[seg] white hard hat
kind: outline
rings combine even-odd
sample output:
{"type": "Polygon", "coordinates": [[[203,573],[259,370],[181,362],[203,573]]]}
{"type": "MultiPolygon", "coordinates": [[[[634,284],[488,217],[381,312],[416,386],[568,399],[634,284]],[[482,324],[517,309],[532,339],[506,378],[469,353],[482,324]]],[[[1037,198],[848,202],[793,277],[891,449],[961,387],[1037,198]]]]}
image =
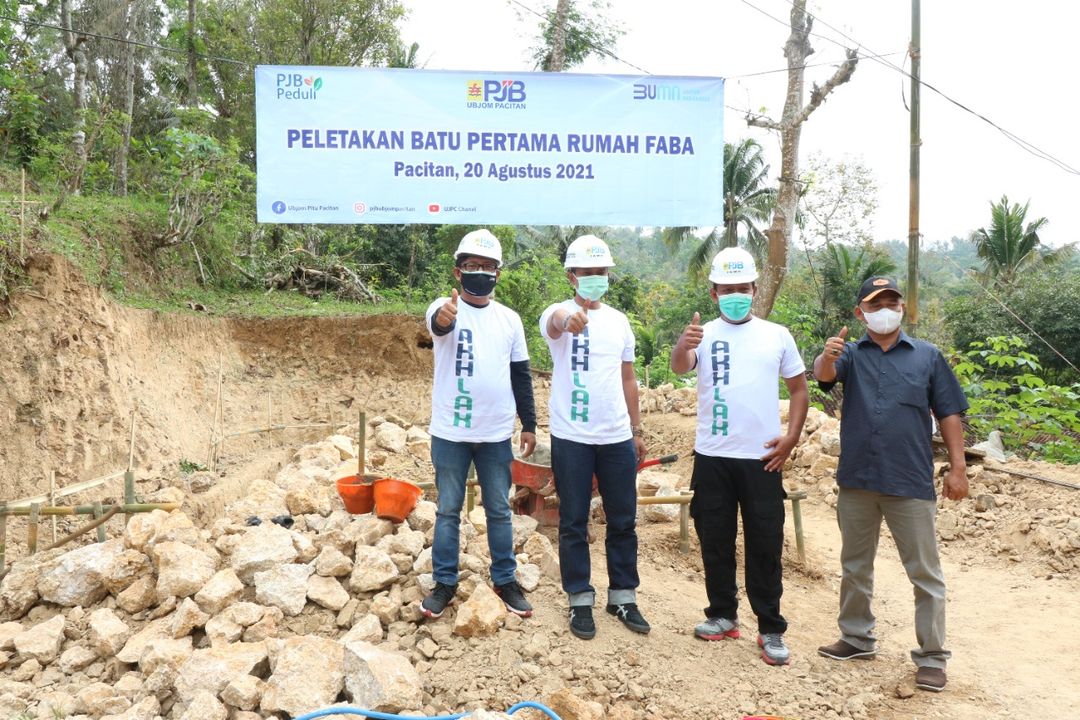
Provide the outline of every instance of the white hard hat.
{"type": "Polygon", "coordinates": [[[502,254],[501,245],[497,237],[487,229],[479,229],[468,233],[462,238],[454,254],[455,260],[462,255],[470,255],[493,259],[501,265],[502,261],[502,254]]]}
{"type": "Polygon", "coordinates": [[[574,240],[567,248],[564,266],[566,268],[602,268],[613,267],[614,263],[608,246],[603,240],[593,235],[584,235],[574,240]]]}
{"type": "Polygon", "coordinates": [[[755,261],[752,255],[744,249],[735,247],[721,249],[713,259],[708,280],[715,284],[738,284],[757,281],[758,275],[755,261]]]}

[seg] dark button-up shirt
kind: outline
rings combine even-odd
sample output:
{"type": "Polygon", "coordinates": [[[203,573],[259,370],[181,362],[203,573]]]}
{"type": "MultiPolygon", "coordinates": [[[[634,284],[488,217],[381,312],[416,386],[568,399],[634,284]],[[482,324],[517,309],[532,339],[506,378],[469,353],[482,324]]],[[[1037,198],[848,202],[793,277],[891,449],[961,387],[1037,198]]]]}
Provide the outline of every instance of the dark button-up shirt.
{"type": "Polygon", "coordinates": [[[818,382],[826,392],[838,381],[844,386],[841,422],[841,453],[836,481],[842,487],[869,490],[891,495],[934,500],[935,496],[931,439],[932,432],[931,411],[939,419],[965,411],[969,407],[958,381],[939,349],[932,344],[912,338],[901,332],[895,344],[885,352],[866,334],[856,342],[848,342],[835,366],[837,377],[833,382],[818,382]]]}

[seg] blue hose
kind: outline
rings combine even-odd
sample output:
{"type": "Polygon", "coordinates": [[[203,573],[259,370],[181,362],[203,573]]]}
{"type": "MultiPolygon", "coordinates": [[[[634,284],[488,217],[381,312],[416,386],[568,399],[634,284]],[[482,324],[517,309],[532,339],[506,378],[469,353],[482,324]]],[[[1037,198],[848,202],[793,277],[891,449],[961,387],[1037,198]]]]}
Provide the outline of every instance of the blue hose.
{"type": "MultiPolygon", "coordinates": [[[[318,718],[336,715],[357,715],[377,720],[457,720],[469,716],[472,712],[435,716],[406,716],[381,712],[367,709],[348,706],[317,710],[294,718],[294,720],[312,720],[318,718]]],[[[527,708],[537,709],[553,720],[561,720],[557,714],[542,704],[532,701],[522,701],[513,705],[507,710],[507,714],[513,714],[519,710],[527,708]]]]}

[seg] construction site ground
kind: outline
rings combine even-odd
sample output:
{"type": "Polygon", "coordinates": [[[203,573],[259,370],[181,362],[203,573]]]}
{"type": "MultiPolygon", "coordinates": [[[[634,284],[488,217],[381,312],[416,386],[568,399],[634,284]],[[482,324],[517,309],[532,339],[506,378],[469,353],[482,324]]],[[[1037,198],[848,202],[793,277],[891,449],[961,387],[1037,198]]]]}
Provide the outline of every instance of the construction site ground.
{"type": "MultiPolygon", "coordinates": [[[[689,554],[680,553],[678,522],[641,522],[639,604],[654,628],[647,637],[631,633],[598,607],[596,639],[580,641],[567,630],[565,595],[546,577],[530,596],[536,615],[484,639],[459,639],[427,669],[424,680],[440,706],[452,708],[477,700],[498,711],[520,700],[541,699],[564,688],[604,706],[609,718],[738,718],[755,713],[797,718],[971,718],[1080,717],[1080,655],[1075,648],[1080,623],[1080,557],[1070,545],[1080,528],[1080,492],[983,469],[974,472],[972,500],[940,503],[951,530],[941,544],[948,591],[949,685],[941,695],[914,690],[909,650],[914,646],[913,593],[885,528],[877,563],[875,595],[880,651],[875,660],[840,663],[817,656],[815,648],[836,639],[840,539],[830,498],[833,481],[792,468],[785,485],[809,490],[802,505],[807,551],[805,566],[795,559],[794,531],[788,514],[783,607],[794,661],[786,668],[769,667],[760,660],[753,616],[742,597],[743,638],[713,644],[694,639],[692,630],[706,604],[698,543],[691,529],[689,554]],[[535,676],[519,673],[505,647],[544,647],[535,676]],[[976,512],[974,495],[992,495],[993,507],[976,512]]],[[[125,468],[131,417],[135,415],[137,486],[142,497],[173,486],[190,491],[191,474],[180,471],[207,460],[220,388],[225,432],[265,426],[328,422],[326,429],[285,429],[231,439],[224,447],[210,487],[186,494],[184,511],[205,528],[254,481],[273,477],[300,446],[330,436],[337,428],[354,434],[359,411],[427,428],[432,364],[430,343],[419,318],[378,316],[342,319],[241,320],[204,314],[166,315],[119,306],[84,284],[77,272],[55,256],[38,256],[31,263],[33,284],[14,299],[13,317],[0,324],[0,498],[10,500],[47,491],[51,471],[60,487],[125,468]]],[[[677,452],[681,459],[668,469],[688,484],[695,417],[684,412],[654,412],[643,416],[650,456],[677,452]]],[[[410,454],[384,453],[382,472],[423,482],[432,481],[431,464],[410,454]]],[[[1016,461],[1008,467],[1068,482],[1080,482],[1075,467],[1016,461]]],[[[9,519],[7,562],[25,555],[25,520],[9,519]]],[[[594,583],[604,597],[603,525],[592,548],[594,583]]],[[[116,500],[122,488],[114,482],[65,501],[116,500]]],[[[546,420],[547,380],[538,375],[535,383],[542,427],[546,420]]],[[[60,534],[86,520],[61,519],[60,534]]],[[[303,633],[303,614],[287,626],[303,633]]],[[[123,523],[113,520],[109,532],[118,537],[123,523]]]]}

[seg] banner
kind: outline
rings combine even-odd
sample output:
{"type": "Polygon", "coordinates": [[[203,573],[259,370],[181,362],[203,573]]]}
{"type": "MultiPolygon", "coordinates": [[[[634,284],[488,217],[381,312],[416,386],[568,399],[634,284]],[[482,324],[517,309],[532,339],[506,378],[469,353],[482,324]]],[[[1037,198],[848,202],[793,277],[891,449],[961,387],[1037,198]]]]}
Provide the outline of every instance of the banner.
{"type": "Polygon", "coordinates": [[[431,71],[260,65],[256,70],[258,221],[280,223],[404,223],[704,226],[723,225],[723,82],[721,78],[431,71]]]}

